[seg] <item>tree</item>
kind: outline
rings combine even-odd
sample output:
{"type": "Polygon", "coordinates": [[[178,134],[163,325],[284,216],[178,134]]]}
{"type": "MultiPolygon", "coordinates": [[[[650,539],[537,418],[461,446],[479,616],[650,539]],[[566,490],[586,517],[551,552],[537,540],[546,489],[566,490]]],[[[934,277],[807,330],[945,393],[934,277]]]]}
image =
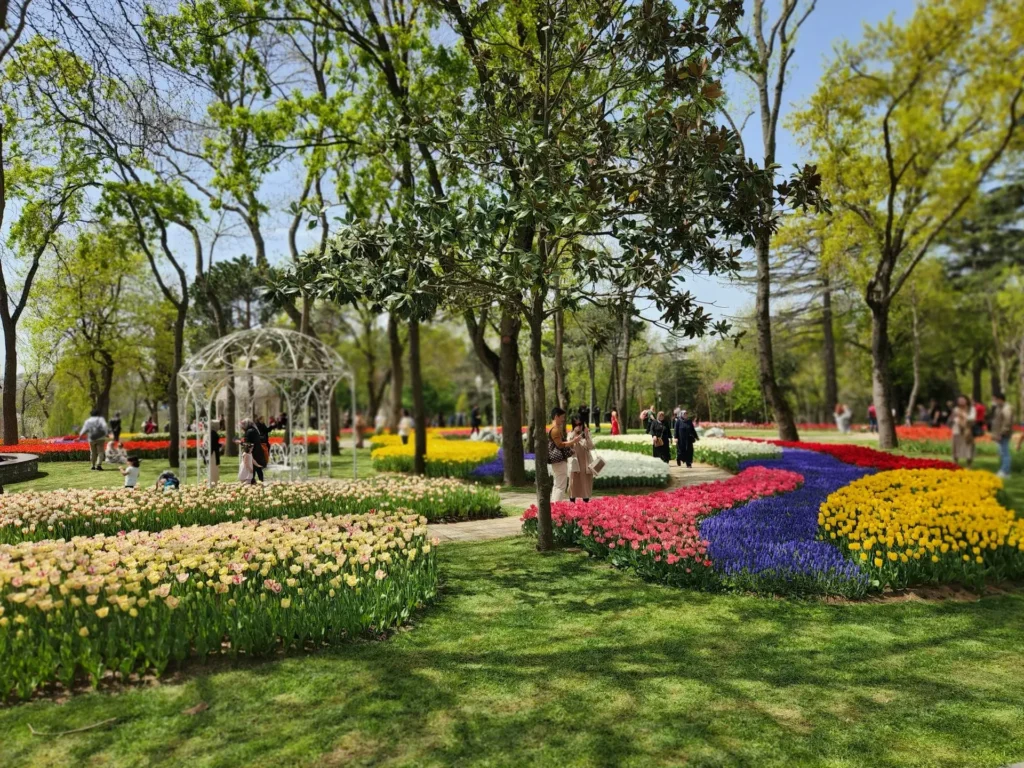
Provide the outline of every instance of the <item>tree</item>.
{"type": "MultiPolygon", "coordinates": [[[[524,319],[529,331],[533,404],[537,423],[546,400],[543,341],[547,321],[558,307],[573,311],[583,303],[628,289],[653,307],[659,322],[689,337],[727,329],[725,322],[714,323],[681,284],[682,275],[696,267],[712,272],[737,269],[738,251],[722,244],[731,236],[750,246],[756,230],[775,227],[774,217],[765,214],[764,196],[774,194],[772,175],[751,167],[740,155],[735,134],[708,121],[722,92],[718,80],[742,3],[700,3],[679,15],[672,3],[615,4],[600,0],[547,3],[508,2],[497,8],[478,6],[471,14],[455,0],[439,4],[476,71],[470,90],[440,99],[420,131],[441,154],[441,163],[471,181],[474,193],[416,202],[400,220],[383,223],[355,222],[338,233],[334,252],[324,259],[310,258],[296,280],[296,287],[321,292],[369,291],[388,306],[410,306],[428,297],[461,308],[495,300],[524,319]],[[557,276],[561,302],[551,301],[557,276]],[[712,8],[719,14],[713,27],[707,22],[712,8]]],[[[546,440],[536,441],[539,549],[553,547],[546,440]]],[[[802,203],[817,202],[811,174],[777,191],[802,203]]]]}
{"type": "Polygon", "coordinates": [[[863,295],[872,317],[872,390],[879,421],[881,447],[896,447],[889,320],[892,304],[923,259],[998,166],[1020,130],[1024,91],[1024,31],[1019,23],[1019,7],[1009,0],[931,0],[921,4],[903,27],[890,20],[865,30],[864,40],[856,45],[842,45],[809,104],[792,121],[817,156],[829,198],[839,207],[839,226],[852,228],[863,245],[862,254],[870,268],[863,295]]]}
{"type": "Polygon", "coordinates": [[[61,241],[56,244],[56,257],[39,278],[37,305],[29,324],[32,334],[38,338],[33,347],[49,346],[61,350],[58,366],[64,375],[78,382],[82,390],[88,394],[90,409],[109,417],[111,394],[117,371],[140,368],[147,323],[153,317],[150,308],[159,300],[150,300],[140,284],[145,273],[145,260],[134,246],[132,231],[123,227],[80,233],[73,241],[61,241]]]}
{"type": "MultiPolygon", "coordinates": [[[[748,50],[747,72],[756,89],[762,132],[764,169],[774,173],[776,167],[777,129],[790,61],[795,53],[794,39],[801,26],[815,8],[817,0],[780,0],[779,16],[773,23],[765,20],[765,0],[753,0],[752,20],[754,43],[748,50]]],[[[792,410],[776,379],[771,322],[771,233],[763,230],[755,241],[756,273],[756,302],[755,311],[761,386],[774,413],[780,439],[793,441],[799,438],[792,410]]],[[[736,123],[729,117],[731,123],[738,134],[736,123]]],[[[773,204],[769,198],[765,204],[773,204]]]]}

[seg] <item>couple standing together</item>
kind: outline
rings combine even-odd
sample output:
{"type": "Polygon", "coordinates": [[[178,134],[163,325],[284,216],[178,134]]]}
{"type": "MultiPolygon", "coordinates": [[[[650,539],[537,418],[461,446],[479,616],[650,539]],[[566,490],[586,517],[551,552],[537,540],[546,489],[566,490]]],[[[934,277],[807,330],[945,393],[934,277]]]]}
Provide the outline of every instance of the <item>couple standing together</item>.
{"type": "Polygon", "coordinates": [[[596,454],[588,425],[577,415],[573,417],[568,436],[566,430],[567,413],[564,409],[557,407],[551,411],[552,424],[548,431],[548,460],[554,480],[551,498],[552,502],[565,500],[567,494],[572,503],[578,498],[588,503],[592,493],[594,479],[604,466],[604,462],[596,454]]]}

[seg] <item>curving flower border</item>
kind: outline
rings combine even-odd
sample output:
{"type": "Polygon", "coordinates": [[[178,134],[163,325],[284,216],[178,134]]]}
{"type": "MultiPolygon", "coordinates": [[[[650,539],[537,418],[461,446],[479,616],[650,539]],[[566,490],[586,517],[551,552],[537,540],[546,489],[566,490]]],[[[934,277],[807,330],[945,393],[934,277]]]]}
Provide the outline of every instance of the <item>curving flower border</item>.
{"type": "MultiPolygon", "coordinates": [[[[589,503],[559,502],[552,504],[552,519],[556,539],[562,543],[581,546],[593,555],[607,557],[617,566],[631,568],[644,577],[676,585],[698,586],[708,588],[720,583],[720,576],[708,555],[709,543],[701,534],[699,523],[704,518],[755,498],[792,492],[803,482],[803,476],[791,471],[752,467],[729,479],[641,496],[612,496],[595,498],[589,503]]],[[[522,516],[524,532],[535,533],[537,529],[537,509],[534,504],[522,516]]]]}

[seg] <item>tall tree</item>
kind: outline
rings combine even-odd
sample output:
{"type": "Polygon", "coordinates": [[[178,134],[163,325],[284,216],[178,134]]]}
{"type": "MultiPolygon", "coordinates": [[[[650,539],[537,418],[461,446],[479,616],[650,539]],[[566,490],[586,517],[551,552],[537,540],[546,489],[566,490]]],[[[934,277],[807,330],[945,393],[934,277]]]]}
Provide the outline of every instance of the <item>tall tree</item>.
{"type": "MultiPolygon", "coordinates": [[[[561,307],[571,310],[613,288],[636,289],[638,300],[651,303],[663,324],[691,337],[728,327],[712,321],[680,281],[689,270],[736,270],[738,252],[722,244],[730,236],[752,246],[755,231],[776,226],[763,197],[774,194],[772,174],[750,168],[739,152],[735,134],[708,121],[722,92],[718,79],[742,2],[699,3],[680,14],[672,2],[610,3],[605,0],[563,0],[540,7],[524,0],[466,10],[457,0],[444,0],[440,7],[476,71],[469,91],[437,100],[431,121],[419,129],[440,150],[442,162],[472,182],[477,194],[421,201],[401,219],[382,226],[359,222],[338,233],[337,252],[344,258],[311,259],[295,282],[330,292],[340,286],[372,291],[388,304],[402,306],[429,296],[462,308],[480,300],[499,301],[523,316],[528,330],[534,414],[539,423],[546,398],[543,338],[556,306],[551,295],[558,274],[576,278],[559,284],[561,307]]],[[[553,547],[546,440],[536,441],[539,549],[553,547]]],[[[817,202],[812,175],[807,175],[777,191],[799,203],[817,202]]]]}
{"type": "Polygon", "coordinates": [[[60,364],[65,373],[77,380],[88,394],[91,408],[109,417],[112,390],[118,370],[140,367],[146,323],[154,315],[147,310],[154,302],[147,294],[143,280],[146,268],[144,258],[134,245],[133,233],[125,227],[112,227],[100,232],[85,230],[73,240],[56,242],[56,256],[40,275],[38,290],[38,306],[29,324],[31,332],[61,350],[60,364]]]}
{"type": "Polygon", "coordinates": [[[1024,33],[1017,3],[1007,0],[929,0],[920,4],[903,27],[890,20],[866,29],[862,43],[842,45],[808,106],[794,117],[794,123],[818,157],[830,199],[838,206],[842,225],[856,231],[865,245],[863,255],[869,273],[863,295],[872,317],[872,392],[879,419],[879,445],[889,448],[897,446],[891,371],[890,312],[893,302],[948,226],[958,217],[1000,163],[1020,132],[1024,93],[1024,33]]]}
{"type": "MultiPolygon", "coordinates": [[[[0,235],[4,240],[0,245],[6,257],[0,267],[0,324],[4,337],[4,373],[2,403],[3,443],[10,446],[19,442],[17,394],[18,374],[17,327],[30,298],[40,265],[62,227],[76,222],[84,201],[84,191],[99,167],[87,154],[75,127],[64,122],[39,95],[39,87],[65,70],[75,73],[74,56],[53,43],[34,36],[23,44],[13,45],[18,35],[10,36],[11,47],[2,51],[1,61],[7,60],[0,73],[0,235]],[[7,272],[11,263],[19,263],[23,270],[17,278],[7,272]],[[7,223],[8,203],[12,203],[17,216],[7,223]]],[[[81,78],[64,80],[63,87],[74,89],[82,86],[81,78]]]]}
{"type": "MultiPolygon", "coordinates": [[[[765,0],[753,0],[752,27],[753,39],[747,70],[756,90],[763,143],[763,169],[772,172],[776,170],[777,132],[790,62],[795,52],[795,36],[802,25],[815,8],[817,0],[780,0],[779,15],[774,21],[766,18],[765,0]]],[[[766,231],[759,233],[754,246],[756,261],[756,300],[755,311],[761,386],[773,411],[780,439],[794,441],[799,437],[792,410],[780,386],[776,375],[772,334],[771,305],[771,233],[766,231]]],[[[734,129],[738,129],[730,117],[734,129]]]]}

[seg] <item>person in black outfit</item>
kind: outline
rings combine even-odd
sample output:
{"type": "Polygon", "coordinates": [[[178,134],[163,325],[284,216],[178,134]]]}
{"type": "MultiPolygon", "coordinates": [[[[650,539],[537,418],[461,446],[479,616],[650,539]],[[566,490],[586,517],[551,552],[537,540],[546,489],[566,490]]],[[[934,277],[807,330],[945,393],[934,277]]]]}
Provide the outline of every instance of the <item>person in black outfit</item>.
{"type": "MultiPolygon", "coordinates": [[[[264,456],[269,458],[270,448],[269,437],[270,433],[270,429],[264,421],[262,416],[257,415],[255,419],[255,424],[260,435],[264,450],[264,456]]],[[[264,466],[266,466],[266,462],[264,462],[264,466]]]]}
{"type": "Polygon", "coordinates": [[[677,461],[677,466],[685,462],[688,468],[692,466],[694,449],[694,443],[699,439],[692,421],[688,416],[686,410],[680,410],[679,414],[674,423],[673,430],[676,441],[677,461]]]}
{"type": "Polygon", "coordinates": [[[480,409],[478,405],[474,405],[471,412],[471,434],[478,434],[480,431],[481,422],[480,409]]]}
{"type": "Polygon", "coordinates": [[[209,480],[211,485],[215,485],[219,480],[219,470],[221,462],[222,449],[220,443],[220,436],[217,430],[216,423],[211,423],[209,444],[210,454],[210,467],[209,480]]]}
{"type": "Polygon", "coordinates": [[[114,412],[114,417],[109,422],[109,426],[115,443],[120,441],[120,436],[122,429],[122,424],[121,413],[119,410],[114,412]]]}
{"type": "Polygon", "coordinates": [[[659,458],[667,464],[670,460],[670,454],[671,432],[669,424],[664,412],[657,412],[657,418],[651,417],[648,423],[648,431],[652,438],[652,454],[655,458],[659,458]],[[657,440],[661,440],[661,445],[657,445],[657,440]]]}
{"type": "Polygon", "coordinates": [[[257,423],[249,419],[245,419],[242,424],[244,432],[243,441],[252,446],[251,454],[252,453],[254,473],[253,484],[257,477],[262,483],[264,480],[263,468],[267,465],[267,454],[265,449],[264,436],[262,435],[257,423]]]}

